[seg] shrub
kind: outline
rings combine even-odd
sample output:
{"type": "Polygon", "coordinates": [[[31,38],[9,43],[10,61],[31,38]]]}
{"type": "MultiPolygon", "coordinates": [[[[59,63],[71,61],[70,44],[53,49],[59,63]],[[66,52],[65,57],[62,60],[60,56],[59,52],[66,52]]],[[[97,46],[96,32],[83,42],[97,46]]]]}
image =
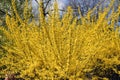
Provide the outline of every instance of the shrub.
{"type": "Polygon", "coordinates": [[[99,12],[99,17],[96,21],[92,21],[90,20],[90,16],[89,12],[86,17],[82,17],[81,20],[81,24],[77,23],[77,19],[72,17],[72,10],[68,7],[68,12],[64,15],[62,19],[59,19],[59,15],[57,12],[57,8],[52,14],[52,16],[48,17],[46,21],[44,17],[41,12],[41,14],[40,15],[40,25],[38,26],[35,25],[34,20],[32,22],[28,23],[28,19],[23,20],[22,21],[16,11],[16,19],[13,15],[13,17],[7,16],[6,19],[7,28],[1,27],[0,28],[1,31],[3,31],[4,37],[4,44],[1,44],[1,48],[7,53],[1,58],[0,59],[0,64],[1,70],[3,73],[9,71],[20,75],[17,77],[21,77],[26,80],[33,80],[58,79],[63,79],[76,80],[81,79],[85,80],[86,77],[95,79],[100,77],[104,79],[108,78],[105,74],[110,71],[108,69],[114,70],[113,71],[117,74],[119,74],[119,70],[116,66],[120,65],[119,59],[120,61],[120,46],[119,29],[118,27],[115,31],[114,28],[114,24],[117,19],[119,13],[112,13],[110,19],[106,17],[108,9],[108,8],[103,12],[99,12]],[[108,20],[112,19],[110,24],[108,24],[108,20]],[[5,68],[2,67],[5,66],[5,68]]]}

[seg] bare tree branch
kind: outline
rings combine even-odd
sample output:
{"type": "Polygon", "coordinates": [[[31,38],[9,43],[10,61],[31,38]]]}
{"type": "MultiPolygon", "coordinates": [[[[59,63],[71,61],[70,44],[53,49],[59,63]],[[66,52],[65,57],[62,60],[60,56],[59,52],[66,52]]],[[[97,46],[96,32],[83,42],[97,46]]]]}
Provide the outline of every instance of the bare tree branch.
{"type": "Polygon", "coordinates": [[[0,9],[0,13],[4,15],[6,15],[6,14],[10,16],[12,16],[8,13],[7,13],[4,11],[0,9]]]}
{"type": "Polygon", "coordinates": [[[0,13],[5,14],[6,14],[6,12],[0,9],[0,13]]]}
{"type": "Polygon", "coordinates": [[[46,4],[45,9],[46,11],[48,4],[49,6],[49,2],[52,0],[48,0],[46,4]]]}

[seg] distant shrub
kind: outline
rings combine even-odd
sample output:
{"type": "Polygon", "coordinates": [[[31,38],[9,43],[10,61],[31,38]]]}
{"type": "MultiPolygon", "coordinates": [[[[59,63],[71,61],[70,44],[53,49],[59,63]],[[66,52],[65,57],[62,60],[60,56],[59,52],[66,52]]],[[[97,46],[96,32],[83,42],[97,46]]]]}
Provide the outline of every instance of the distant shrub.
{"type": "MultiPolygon", "coordinates": [[[[108,77],[106,75],[107,71],[109,75],[110,68],[115,73],[119,75],[119,69],[117,68],[120,63],[120,38],[119,29],[118,27],[115,31],[114,28],[114,24],[117,19],[119,13],[112,13],[111,17],[106,19],[108,8],[103,12],[99,12],[99,17],[96,21],[92,21],[90,20],[90,16],[89,12],[86,17],[82,17],[81,20],[81,24],[77,23],[77,19],[72,17],[72,10],[68,7],[68,12],[64,15],[62,19],[59,19],[59,15],[56,8],[55,10],[50,17],[46,20],[42,14],[40,14],[40,25],[38,26],[35,25],[34,21],[28,23],[28,19],[22,20],[16,12],[16,17],[12,16],[14,17],[7,16],[6,19],[7,28],[1,27],[0,28],[4,35],[5,43],[0,45],[0,47],[7,53],[5,54],[0,59],[0,68],[3,73],[9,71],[17,74],[22,78],[26,80],[35,80],[56,79],[60,79],[79,80],[77,79],[85,80],[85,78],[93,78],[93,80],[95,80],[99,78],[99,77],[104,79],[107,80],[108,77]],[[111,24],[107,24],[109,20],[111,20],[111,24]],[[5,68],[1,67],[5,66],[5,68]]],[[[42,11],[42,8],[39,10],[42,11]]]]}

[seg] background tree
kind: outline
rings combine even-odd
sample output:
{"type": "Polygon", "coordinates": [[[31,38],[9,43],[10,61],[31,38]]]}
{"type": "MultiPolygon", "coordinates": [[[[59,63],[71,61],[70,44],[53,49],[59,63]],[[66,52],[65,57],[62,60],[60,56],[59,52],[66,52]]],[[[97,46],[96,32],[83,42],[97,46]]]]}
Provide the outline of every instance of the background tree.
{"type": "MultiPolygon", "coordinates": [[[[42,9],[43,9],[43,13],[45,17],[50,15],[50,14],[53,10],[54,5],[55,1],[57,1],[58,5],[58,9],[59,9],[60,16],[64,16],[63,15],[66,11],[68,6],[71,6],[72,7],[74,16],[78,16],[76,17],[80,18],[80,15],[78,11],[78,10],[80,6],[80,11],[82,16],[86,16],[84,15],[87,14],[88,11],[94,8],[96,8],[94,14],[92,15],[96,14],[96,16],[98,16],[97,12],[100,10],[103,10],[104,8],[109,6],[111,0],[27,0],[28,1],[28,5],[31,10],[32,7],[32,11],[31,11],[32,13],[31,18],[33,18],[37,21],[39,18],[40,11],[39,13],[40,2],[41,3],[43,3],[43,5],[41,5],[42,9]]],[[[12,14],[10,13],[14,13],[12,8],[12,4],[11,1],[13,0],[1,0],[0,5],[0,25],[5,25],[5,15],[7,12],[10,16],[12,14]]],[[[20,16],[23,18],[23,12],[24,8],[25,0],[15,0],[16,6],[16,8],[20,16]]],[[[118,1],[120,0],[115,0],[114,6],[114,10],[116,11],[120,2],[118,1]]]]}
{"type": "MultiPolygon", "coordinates": [[[[55,1],[57,1],[58,5],[59,13],[60,11],[60,16],[62,16],[66,11],[68,6],[72,6],[70,7],[74,10],[73,11],[74,16],[80,17],[80,15],[78,10],[80,7],[81,16],[85,16],[88,12],[89,11],[92,9],[94,9],[95,12],[93,13],[96,14],[98,17],[98,11],[101,11],[99,10],[103,11],[103,9],[109,6],[110,6],[110,4],[111,0],[32,0],[32,12],[35,18],[37,18],[39,13],[38,9],[39,7],[39,3],[42,2],[43,2],[44,6],[43,7],[44,11],[43,11],[45,16],[52,12],[53,10],[53,6],[55,1]]],[[[115,0],[114,4],[113,5],[114,11],[116,11],[118,7],[120,2],[118,1],[120,0],[115,0]]],[[[110,14],[109,12],[108,14],[110,14]]]]}
{"type": "MultiPolygon", "coordinates": [[[[7,13],[9,16],[12,16],[14,13],[12,5],[12,0],[1,0],[0,3],[0,25],[5,25],[5,17],[7,13]]],[[[23,16],[23,12],[24,8],[25,0],[15,0],[15,3],[16,9],[18,13],[21,17],[23,16]]],[[[31,0],[27,0],[29,1],[31,0]]]]}

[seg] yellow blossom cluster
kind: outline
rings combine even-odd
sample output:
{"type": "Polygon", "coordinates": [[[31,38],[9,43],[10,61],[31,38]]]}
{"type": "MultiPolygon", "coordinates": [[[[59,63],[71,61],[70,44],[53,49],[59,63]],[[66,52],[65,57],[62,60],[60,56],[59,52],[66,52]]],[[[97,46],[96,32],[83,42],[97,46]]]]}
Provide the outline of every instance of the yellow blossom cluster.
{"type": "MultiPolygon", "coordinates": [[[[120,13],[112,13],[110,18],[106,18],[108,8],[103,12],[99,12],[99,18],[95,21],[91,21],[89,17],[91,16],[88,13],[87,17],[81,17],[81,23],[78,22],[77,18],[74,18],[72,14],[72,10],[68,7],[68,12],[64,15],[62,19],[59,18],[59,14],[55,8],[56,11],[52,13],[52,16],[48,17],[46,21],[44,17],[41,13],[40,16],[40,26],[36,25],[34,21],[27,23],[27,18],[24,20],[21,19],[15,9],[16,15],[16,17],[14,17],[6,16],[6,21],[7,27],[0,27],[0,29],[3,33],[4,34],[3,38],[0,38],[0,40],[4,40],[4,44],[0,44],[0,51],[4,51],[4,55],[0,58],[0,72],[5,72],[9,71],[14,73],[19,74],[18,76],[26,80],[61,80],[65,79],[74,80],[86,80],[86,74],[87,76],[88,72],[93,80],[97,80],[97,74],[101,75],[105,75],[104,71],[108,69],[112,69],[115,73],[120,74],[120,71],[115,67],[119,65],[120,65],[120,38],[119,29],[118,27],[115,31],[114,29],[115,19],[116,21],[119,14],[120,13]],[[111,20],[111,24],[107,23],[111,20]]],[[[108,80],[104,76],[103,80],[108,80]]],[[[0,55],[3,54],[3,52],[1,52],[0,55]]],[[[23,14],[26,15],[28,14],[23,14]]]]}

